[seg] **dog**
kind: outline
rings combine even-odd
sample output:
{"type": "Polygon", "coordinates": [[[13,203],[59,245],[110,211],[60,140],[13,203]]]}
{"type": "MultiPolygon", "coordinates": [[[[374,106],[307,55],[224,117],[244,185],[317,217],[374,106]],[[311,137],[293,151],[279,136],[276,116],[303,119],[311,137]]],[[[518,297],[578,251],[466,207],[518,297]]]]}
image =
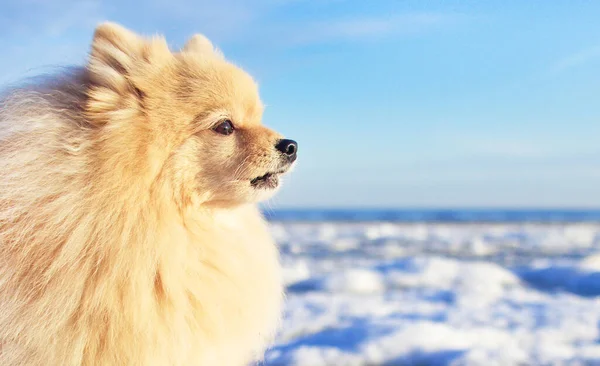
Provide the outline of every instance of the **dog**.
{"type": "Polygon", "coordinates": [[[278,251],[257,204],[276,193],[283,175],[295,165],[298,144],[261,124],[263,109],[257,85],[250,75],[230,62],[204,35],[194,35],[181,50],[171,51],[162,36],[143,36],[110,21],[96,26],[86,65],[7,90],[0,103],[0,365],[181,365],[234,366],[260,361],[279,328],[284,294],[278,251]]]}

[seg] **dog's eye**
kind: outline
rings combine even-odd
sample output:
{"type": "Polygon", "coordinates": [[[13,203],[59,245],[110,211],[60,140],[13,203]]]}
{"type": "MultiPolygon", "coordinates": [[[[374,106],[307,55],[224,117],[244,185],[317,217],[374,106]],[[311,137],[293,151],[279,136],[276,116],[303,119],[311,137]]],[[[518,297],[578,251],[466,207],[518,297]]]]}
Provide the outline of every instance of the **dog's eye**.
{"type": "Polygon", "coordinates": [[[214,131],[220,134],[225,135],[229,135],[234,132],[234,128],[232,122],[229,120],[224,120],[218,125],[214,128],[214,131]]]}

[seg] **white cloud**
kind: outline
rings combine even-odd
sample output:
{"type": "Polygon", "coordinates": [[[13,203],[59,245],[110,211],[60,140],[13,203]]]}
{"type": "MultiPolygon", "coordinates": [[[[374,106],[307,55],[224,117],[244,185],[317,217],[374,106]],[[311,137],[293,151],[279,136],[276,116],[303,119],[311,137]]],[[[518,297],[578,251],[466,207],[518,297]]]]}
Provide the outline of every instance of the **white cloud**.
{"type": "Polygon", "coordinates": [[[405,36],[428,31],[436,27],[448,24],[459,18],[453,15],[426,13],[408,13],[410,14],[382,15],[366,17],[362,16],[354,17],[338,17],[325,20],[296,23],[277,24],[267,25],[264,30],[267,41],[289,45],[317,44],[344,41],[366,41],[392,37],[405,36]]]}
{"type": "MultiPolygon", "coordinates": [[[[151,19],[155,20],[157,24],[176,24],[195,31],[204,33],[213,38],[228,40],[242,35],[255,24],[265,10],[267,5],[262,1],[251,2],[239,0],[221,0],[217,1],[203,0],[196,1],[186,0],[155,0],[148,3],[148,7],[145,11],[145,15],[151,19]]],[[[157,33],[162,30],[156,29],[157,33]]]]}
{"type": "Polygon", "coordinates": [[[600,45],[584,49],[563,58],[554,63],[551,67],[550,70],[551,73],[556,74],[575,68],[582,66],[586,64],[600,60],[600,45]]]}
{"type": "Polygon", "coordinates": [[[78,1],[66,0],[49,1],[33,0],[26,0],[20,1],[10,0],[3,4],[3,10],[0,14],[0,46],[5,54],[11,56],[0,58],[0,84],[15,82],[28,76],[53,71],[54,67],[72,65],[82,63],[89,48],[89,42],[95,25],[103,19],[103,6],[99,0],[82,0],[78,1]]]}
{"type": "Polygon", "coordinates": [[[79,1],[66,9],[61,10],[60,14],[51,22],[45,25],[47,30],[52,36],[59,36],[73,29],[87,29],[95,26],[99,22],[103,20],[101,8],[99,1],[91,0],[86,0],[84,1],[79,1]]]}
{"type": "Polygon", "coordinates": [[[91,32],[96,24],[103,20],[115,20],[135,29],[160,33],[195,32],[204,33],[219,43],[235,43],[291,46],[338,41],[363,41],[382,37],[406,35],[426,31],[458,19],[456,15],[429,13],[392,14],[383,12],[369,16],[358,14],[352,15],[352,7],[347,7],[348,11],[341,15],[337,6],[336,15],[329,18],[294,20],[296,7],[324,7],[314,14],[327,14],[326,9],[339,0],[316,3],[299,0],[258,0],[250,2],[242,0],[222,0],[218,1],[200,0],[149,0],[122,7],[117,1],[85,0],[60,0],[52,1],[30,0],[6,0],[0,13],[0,35],[6,34],[8,40],[17,38],[32,39],[36,35],[47,37],[60,37],[76,31],[91,32]],[[286,17],[277,16],[289,10],[286,17]]]}
{"type": "Polygon", "coordinates": [[[552,150],[543,147],[532,141],[524,141],[520,140],[499,138],[493,139],[487,138],[489,139],[483,139],[471,140],[471,142],[467,144],[471,152],[483,155],[510,158],[535,158],[544,157],[552,153],[552,150]]]}
{"type": "Polygon", "coordinates": [[[121,4],[116,0],[57,0],[53,1],[31,0],[6,0],[0,12],[0,48],[13,57],[0,59],[0,82],[19,79],[25,71],[40,65],[61,65],[81,61],[88,49],[94,27],[102,20],[117,21],[141,33],[163,33],[173,45],[184,42],[193,33],[204,33],[221,47],[231,46],[256,47],[261,50],[338,42],[361,42],[388,37],[397,37],[427,31],[449,23],[457,19],[454,15],[427,13],[389,14],[384,13],[367,16],[352,13],[352,6],[341,14],[337,7],[334,16],[327,17],[331,4],[342,0],[332,0],[320,3],[308,2],[301,0],[258,0],[251,2],[240,0],[211,1],[207,0],[147,0],[136,3],[121,4]],[[308,7],[320,16],[318,20],[314,18],[301,20],[296,15],[296,7],[308,7]]]}
{"type": "Polygon", "coordinates": [[[388,16],[384,16],[372,18],[362,18],[346,20],[334,20],[330,22],[324,22],[316,26],[316,33],[328,38],[357,38],[379,36],[393,34],[403,34],[419,32],[448,21],[448,17],[440,14],[403,14],[405,15],[388,16]]]}
{"type": "MultiPolygon", "coordinates": [[[[348,13],[327,18],[321,16],[328,13],[327,8],[333,4],[344,0],[331,0],[323,2],[308,2],[301,0],[256,0],[251,2],[240,0],[209,1],[205,0],[196,1],[186,0],[155,0],[147,4],[154,10],[160,12],[161,20],[167,18],[171,23],[176,21],[187,28],[192,27],[220,41],[249,44],[284,45],[289,46],[337,41],[362,41],[381,37],[406,35],[426,31],[438,26],[448,24],[461,17],[453,14],[423,13],[390,14],[385,12],[369,16],[351,13],[353,7],[347,7],[348,13]],[[317,16],[307,20],[295,20],[294,10],[285,8],[290,7],[310,7],[317,16]],[[277,16],[289,10],[285,17],[277,16]],[[316,7],[320,8],[317,12],[316,7]]],[[[339,4],[338,7],[335,13],[339,13],[339,4]]],[[[152,17],[157,14],[148,14],[152,17]]]]}
{"type": "Polygon", "coordinates": [[[39,38],[48,37],[59,37],[72,30],[81,30],[90,28],[102,18],[102,3],[98,0],[86,0],[74,1],[70,0],[48,1],[32,0],[16,1],[10,0],[3,5],[3,10],[0,16],[0,34],[7,38],[25,37],[30,40],[36,33],[39,38]]]}

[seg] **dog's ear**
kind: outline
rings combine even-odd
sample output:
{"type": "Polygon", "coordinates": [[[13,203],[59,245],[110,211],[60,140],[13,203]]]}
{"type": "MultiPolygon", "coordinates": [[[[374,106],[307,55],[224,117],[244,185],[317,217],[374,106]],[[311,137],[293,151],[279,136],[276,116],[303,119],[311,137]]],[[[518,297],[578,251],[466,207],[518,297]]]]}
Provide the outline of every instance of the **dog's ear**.
{"type": "Polygon", "coordinates": [[[223,59],[223,54],[219,49],[215,48],[212,42],[205,36],[200,34],[196,34],[190,38],[184,47],[182,51],[185,52],[198,54],[203,55],[209,55],[218,57],[223,59]]]}
{"type": "Polygon", "coordinates": [[[165,41],[161,38],[145,39],[117,24],[108,22],[99,25],[96,29],[94,34],[88,68],[94,81],[103,86],[112,88],[116,91],[123,91],[127,81],[133,79],[135,72],[146,64],[156,63],[168,57],[172,56],[165,41]]]}
{"type": "Polygon", "coordinates": [[[200,34],[196,34],[190,38],[182,50],[186,52],[205,53],[209,53],[214,51],[214,47],[211,41],[205,36],[200,34]]]}
{"type": "MultiPolygon", "coordinates": [[[[145,94],[144,89],[145,79],[152,77],[152,73],[160,69],[159,65],[173,57],[164,38],[155,37],[148,40],[117,24],[108,22],[99,25],[96,29],[93,38],[89,60],[87,68],[91,84],[90,99],[90,106],[91,112],[108,112],[121,109],[124,101],[131,102],[137,99],[137,104],[141,105],[145,94]]],[[[125,103],[131,105],[135,103],[125,103]]]]}

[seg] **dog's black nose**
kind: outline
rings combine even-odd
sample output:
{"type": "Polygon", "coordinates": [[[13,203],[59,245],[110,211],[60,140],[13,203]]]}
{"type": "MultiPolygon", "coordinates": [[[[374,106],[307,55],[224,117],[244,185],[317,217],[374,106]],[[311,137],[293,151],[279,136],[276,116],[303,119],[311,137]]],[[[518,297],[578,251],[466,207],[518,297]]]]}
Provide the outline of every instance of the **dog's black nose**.
{"type": "Polygon", "coordinates": [[[290,159],[295,159],[297,154],[298,146],[297,142],[293,140],[285,139],[283,139],[278,141],[275,147],[290,159]]]}

